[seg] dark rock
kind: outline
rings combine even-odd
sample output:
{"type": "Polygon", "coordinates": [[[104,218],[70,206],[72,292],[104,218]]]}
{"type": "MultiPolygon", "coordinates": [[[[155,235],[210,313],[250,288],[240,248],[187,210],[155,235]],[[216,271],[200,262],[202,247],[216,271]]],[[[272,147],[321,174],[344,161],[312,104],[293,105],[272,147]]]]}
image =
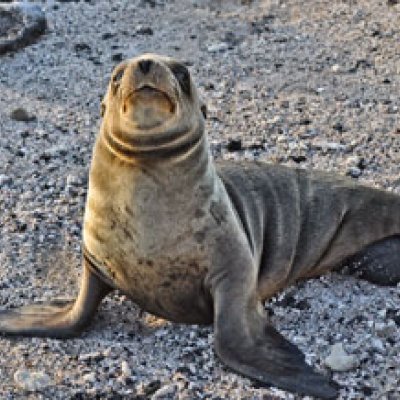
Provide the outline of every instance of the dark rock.
{"type": "Polygon", "coordinates": [[[15,109],[11,112],[10,116],[13,120],[25,122],[29,122],[34,121],[36,120],[36,116],[29,114],[24,108],[20,107],[15,109]]]}
{"type": "Polygon", "coordinates": [[[107,40],[113,37],[114,35],[111,33],[107,32],[105,33],[101,36],[102,40],[107,40]]]}
{"type": "Polygon", "coordinates": [[[136,29],[136,34],[141,35],[153,35],[153,31],[151,27],[145,27],[141,26],[136,29]]]}
{"type": "Polygon", "coordinates": [[[367,386],[363,386],[361,389],[365,396],[369,396],[368,397],[372,395],[373,393],[373,389],[371,387],[367,386]]]}
{"type": "Polygon", "coordinates": [[[294,162],[298,163],[305,162],[307,159],[305,155],[291,155],[288,157],[294,161],[294,162]]]}
{"type": "Polygon", "coordinates": [[[360,158],[359,162],[358,162],[357,166],[360,170],[364,170],[365,169],[367,165],[367,161],[363,158],[360,158]]]}
{"type": "Polygon", "coordinates": [[[306,126],[311,124],[313,122],[308,118],[303,118],[303,119],[299,121],[299,125],[301,125],[306,126]]]}
{"type": "Polygon", "coordinates": [[[161,386],[161,382],[158,380],[153,380],[155,381],[151,381],[144,389],[144,392],[146,396],[149,396],[155,393],[161,386]]]}
{"type": "Polygon", "coordinates": [[[113,62],[121,62],[123,58],[123,54],[121,53],[117,53],[113,54],[111,58],[113,62]]]}
{"type": "Polygon", "coordinates": [[[345,130],[345,129],[342,123],[340,122],[338,122],[333,125],[333,129],[340,133],[344,132],[345,130]]]}
{"type": "Polygon", "coordinates": [[[241,139],[230,139],[227,145],[227,149],[229,152],[233,152],[242,150],[242,143],[241,139]]]}
{"type": "Polygon", "coordinates": [[[0,3],[0,55],[8,52],[15,51],[32,43],[42,34],[45,32],[47,25],[45,15],[41,8],[38,5],[26,2],[16,2],[8,4],[0,3]]]}
{"type": "Polygon", "coordinates": [[[74,46],[75,51],[78,52],[91,52],[91,48],[87,43],[83,43],[83,42],[81,43],[76,43],[74,46]]]}
{"type": "Polygon", "coordinates": [[[393,320],[396,324],[396,325],[400,327],[400,311],[393,309],[387,309],[386,311],[386,315],[389,319],[393,320]]]}

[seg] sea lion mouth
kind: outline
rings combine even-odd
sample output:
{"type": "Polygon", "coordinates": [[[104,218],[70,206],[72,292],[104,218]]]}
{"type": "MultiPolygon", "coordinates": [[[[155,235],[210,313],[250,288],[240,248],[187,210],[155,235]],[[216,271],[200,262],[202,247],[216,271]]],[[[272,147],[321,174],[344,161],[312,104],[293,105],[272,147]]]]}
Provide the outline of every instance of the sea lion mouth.
{"type": "Polygon", "coordinates": [[[124,116],[133,122],[142,130],[151,129],[162,124],[174,115],[177,107],[177,103],[169,93],[157,87],[146,83],[135,88],[125,95],[122,105],[122,112],[124,116]]]}
{"type": "Polygon", "coordinates": [[[170,96],[162,90],[156,87],[152,86],[148,84],[143,84],[145,85],[142,85],[133,91],[136,93],[140,93],[138,92],[150,94],[161,93],[165,95],[166,97],[170,99],[170,96]]]}

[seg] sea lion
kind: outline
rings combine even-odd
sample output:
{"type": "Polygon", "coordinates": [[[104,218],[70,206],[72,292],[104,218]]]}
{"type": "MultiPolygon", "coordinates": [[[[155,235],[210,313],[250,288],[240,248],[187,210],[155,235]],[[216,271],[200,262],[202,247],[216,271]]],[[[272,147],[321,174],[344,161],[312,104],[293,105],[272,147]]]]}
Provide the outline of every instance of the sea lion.
{"type": "Polygon", "coordinates": [[[261,163],[213,162],[204,128],[205,110],[187,68],[172,58],[148,54],[123,62],[114,69],[102,106],[103,121],[93,151],[83,229],[83,274],[78,298],[73,302],[30,306],[0,313],[0,331],[5,334],[61,337],[75,336],[90,322],[100,302],[112,289],[119,288],[145,310],[173,321],[188,323],[215,324],[215,351],[227,366],[258,381],[292,391],[328,399],[337,397],[337,386],[305,363],[303,353],[272,328],[262,302],[298,279],[318,276],[342,263],[356,261],[360,272],[366,271],[366,277],[386,285],[400,282],[400,195],[357,185],[346,178],[261,163]]]}

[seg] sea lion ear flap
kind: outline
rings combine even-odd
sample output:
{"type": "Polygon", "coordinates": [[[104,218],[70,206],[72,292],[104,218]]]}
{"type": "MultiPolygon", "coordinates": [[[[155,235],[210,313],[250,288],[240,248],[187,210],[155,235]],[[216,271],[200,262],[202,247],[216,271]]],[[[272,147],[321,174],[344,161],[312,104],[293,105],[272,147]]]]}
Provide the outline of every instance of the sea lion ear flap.
{"type": "Polygon", "coordinates": [[[103,100],[100,105],[100,113],[101,117],[105,117],[104,116],[106,110],[106,106],[104,100],[103,100]]]}
{"type": "Polygon", "coordinates": [[[205,120],[206,118],[207,120],[207,107],[205,103],[201,103],[200,109],[205,120]]]}
{"type": "Polygon", "coordinates": [[[105,94],[101,100],[100,109],[100,113],[101,117],[104,117],[106,110],[107,106],[106,106],[109,95],[109,91],[110,89],[108,88],[105,94]]]}

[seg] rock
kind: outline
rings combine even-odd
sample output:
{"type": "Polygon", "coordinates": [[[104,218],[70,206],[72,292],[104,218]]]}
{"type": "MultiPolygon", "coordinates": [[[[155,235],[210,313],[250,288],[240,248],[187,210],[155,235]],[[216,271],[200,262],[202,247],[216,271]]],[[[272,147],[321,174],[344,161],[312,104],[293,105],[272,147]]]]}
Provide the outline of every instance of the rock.
{"type": "Polygon", "coordinates": [[[42,372],[37,372],[31,371],[24,369],[18,369],[14,374],[14,380],[16,385],[22,389],[28,391],[39,391],[51,385],[52,382],[50,377],[46,373],[42,372]]]}
{"type": "Polygon", "coordinates": [[[396,332],[397,328],[395,323],[393,320],[389,320],[387,323],[383,323],[379,322],[375,323],[375,330],[378,335],[383,338],[386,338],[390,336],[396,332]]]}
{"type": "Polygon", "coordinates": [[[113,62],[121,62],[123,59],[123,54],[121,53],[117,53],[113,54],[111,58],[113,62]]]}
{"type": "Polygon", "coordinates": [[[357,167],[350,167],[347,172],[347,175],[351,176],[353,178],[358,178],[362,173],[361,169],[357,167]]]}
{"type": "Polygon", "coordinates": [[[82,376],[81,381],[81,382],[86,383],[93,384],[96,380],[96,373],[94,372],[89,372],[82,376]]]}
{"type": "Polygon", "coordinates": [[[38,5],[26,2],[15,2],[10,4],[0,3],[0,55],[11,51],[15,51],[32,43],[46,30],[47,24],[44,12],[42,10],[38,5]]]}
{"type": "Polygon", "coordinates": [[[331,347],[329,356],[325,358],[325,364],[333,371],[338,371],[342,372],[344,371],[348,371],[357,367],[358,363],[356,357],[353,355],[348,355],[344,350],[342,343],[336,343],[331,347]]]}
{"type": "Polygon", "coordinates": [[[130,377],[132,376],[132,372],[130,368],[128,363],[124,360],[121,364],[121,372],[122,376],[126,377],[130,377]]]}
{"type": "Polygon", "coordinates": [[[153,35],[153,29],[151,27],[139,26],[138,26],[135,32],[136,34],[141,35],[153,35]]]}
{"type": "Polygon", "coordinates": [[[15,109],[11,112],[10,117],[14,120],[24,122],[28,122],[35,121],[37,117],[29,113],[28,112],[27,110],[21,107],[15,109]]]}
{"type": "Polygon", "coordinates": [[[334,152],[339,151],[346,151],[348,150],[347,146],[339,143],[334,142],[320,141],[318,140],[313,143],[312,147],[319,150],[326,151],[330,151],[334,152]]]}
{"type": "Polygon", "coordinates": [[[151,397],[151,400],[159,400],[169,398],[174,398],[174,396],[177,390],[177,388],[176,384],[169,384],[171,385],[166,385],[157,390],[151,397]]]}
{"type": "Polygon", "coordinates": [[[375,351],[379,353],[384,354],[385,350],[385,347],[381,339],[375,338],[372,341],[372,347],[375,351]]]}
{"type": "Polygon", "coordinates": [[[226,42],[222,42],[218,43],[214,43],[207,46],[207,51],[211,53],[223,52],[224,51],[228,50],[229,46],[226,42]]]}
{"type": "MultiPolygon", "coordinates": [[[[102,353],[98,351],[95,352],[80,354],[78,358],[80,362],[81,361],[86,363],[90,363],[92,362],[96,363],[104,359],[104,357],[102,353]]],[[[67,179],[68,181],[68,176],[67,179]]]]}
{"type": "Polygon", "coordinates": [[[346,131],[345,127],[344,126],[341,122],[336,122],[332,127],[334,130],[340,133],[342,133],[346,131]]]}
{"type": "Polygon", "coordinates": [[[278,115],[277,115],[270,119],[267,119],[266,122],[268,124],[274,124],[278,123],[282,121],[282,117],[278,115]]]}
{"type": "Polygon", "coordinates": [[[12,181],[12,179],[6,175],[2,174],[0,174],[0,188],[2,188],[4,186],[9,185],[12,181]]]}
{"type": "Polygon", "coordinates": [[[144,383],[139,383],[141,384],[137,385],[137,389],[138,393],[144,394],[148,398],[155,393],[161,388],[161,382],[158,380],[153,380],[155,381],[151,381],[146,384],[144,383]]]}
{"type": "Polygon", "coordinates": [[[227,145],[227,150],[230,152],[240,151],[242,148],[242,143],[241,139],[230,139],[227,145]]]}
{"type": "Polygon", "coordinates": [[[305,155],[301,154],[293,154],[288,157],[293,160],[293,161],[297,163],[301,163],[307,161],[307,157],[305,155]]]}

